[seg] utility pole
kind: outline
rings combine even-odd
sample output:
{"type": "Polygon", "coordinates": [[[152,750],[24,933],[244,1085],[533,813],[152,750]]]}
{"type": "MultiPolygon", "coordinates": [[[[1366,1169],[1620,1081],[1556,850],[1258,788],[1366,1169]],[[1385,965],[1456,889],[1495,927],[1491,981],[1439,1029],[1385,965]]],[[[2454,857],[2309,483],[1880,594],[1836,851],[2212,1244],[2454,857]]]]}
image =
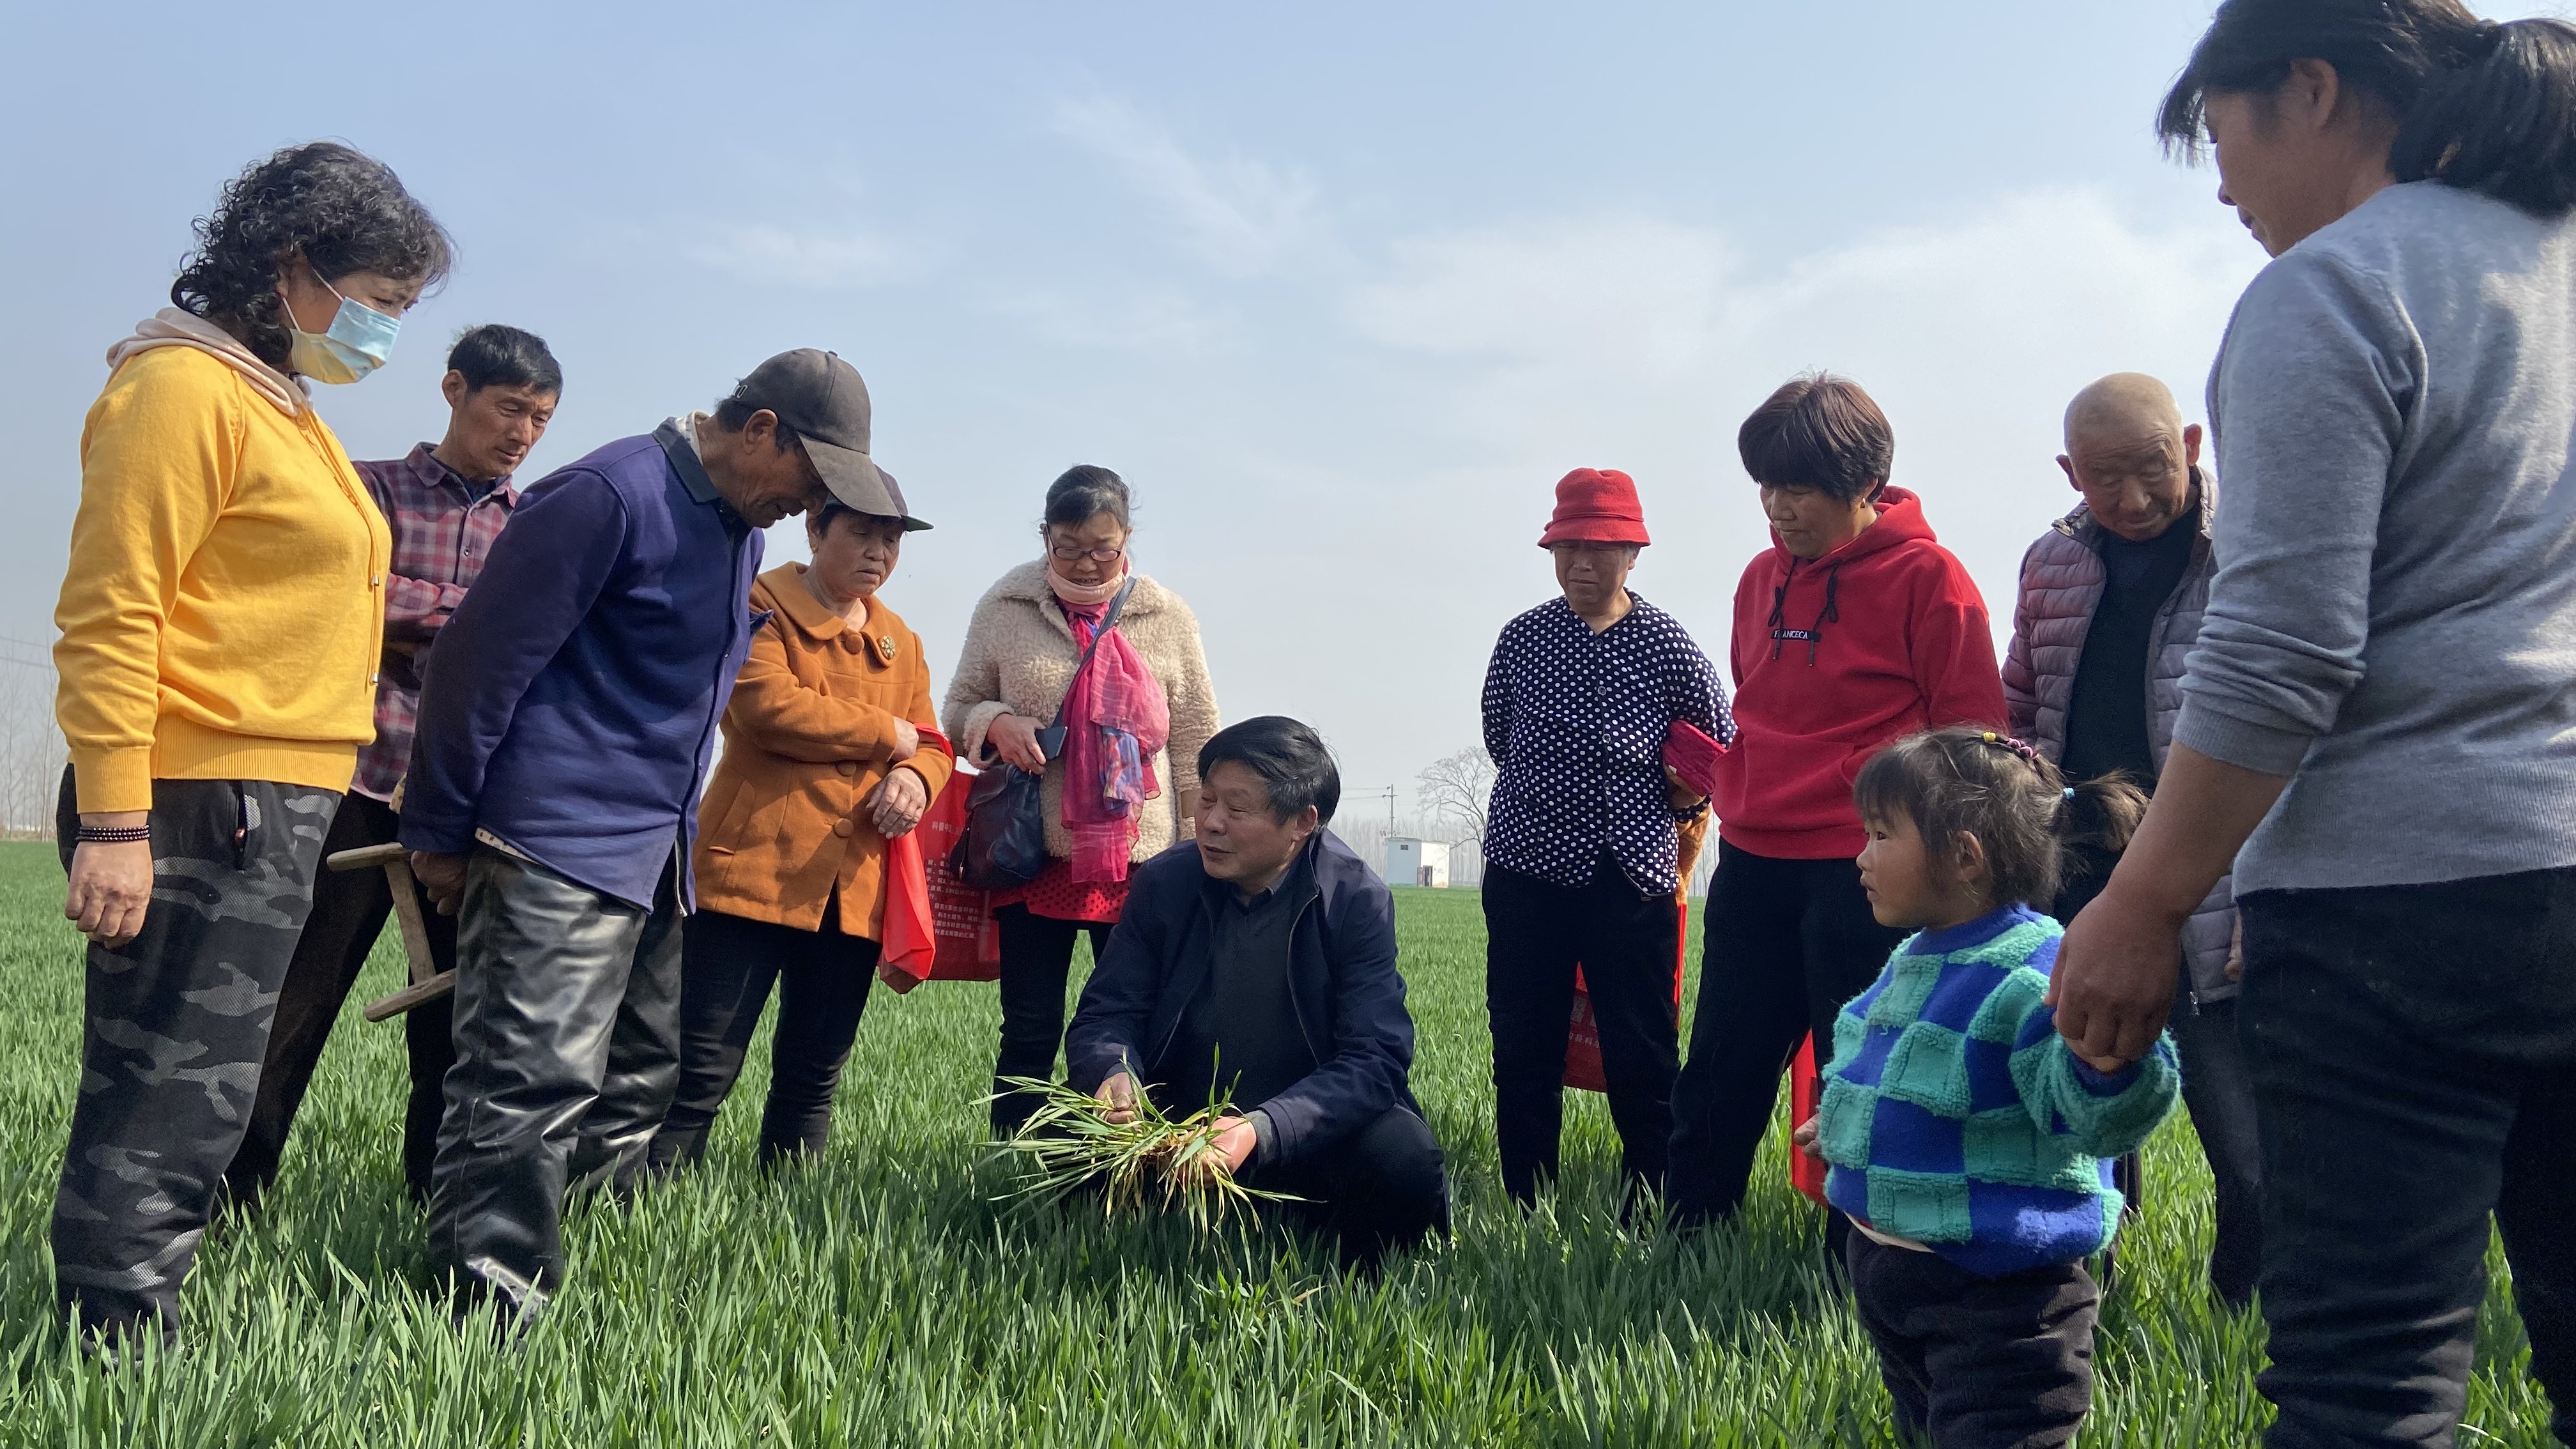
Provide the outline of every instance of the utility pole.
{"type": "Polygon", "coordinates": [[[1399,787],[1394,785],[1390,785],[1379,790],[1371,790],[1364,793],[1360,798],[1376,799],[1383,795],[1387,805],[1387,835],[1391,839],[1395,832],[1395,813],[1399,787]]]}

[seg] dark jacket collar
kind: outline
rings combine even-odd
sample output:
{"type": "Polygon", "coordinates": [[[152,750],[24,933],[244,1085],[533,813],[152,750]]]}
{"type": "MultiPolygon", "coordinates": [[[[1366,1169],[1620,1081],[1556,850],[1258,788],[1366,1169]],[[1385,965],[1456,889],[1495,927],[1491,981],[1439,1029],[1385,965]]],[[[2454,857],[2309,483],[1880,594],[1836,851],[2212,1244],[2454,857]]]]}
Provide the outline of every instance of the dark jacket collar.
{"type": "Polygon", "coordinates": [[[748,524],[720,494],[703,464],[693,443],[679,428],[675,420],[667,419],[652,434],[693,502],[714,507],[728,531],[738,537],[751,531],[748,524]]]}
{"type": "Polygon", "coordinates": [[[702,504],[723,502],[694,446],[673,420],[666,420],[654,430],[653,436],[693,500],[702,504]]]}

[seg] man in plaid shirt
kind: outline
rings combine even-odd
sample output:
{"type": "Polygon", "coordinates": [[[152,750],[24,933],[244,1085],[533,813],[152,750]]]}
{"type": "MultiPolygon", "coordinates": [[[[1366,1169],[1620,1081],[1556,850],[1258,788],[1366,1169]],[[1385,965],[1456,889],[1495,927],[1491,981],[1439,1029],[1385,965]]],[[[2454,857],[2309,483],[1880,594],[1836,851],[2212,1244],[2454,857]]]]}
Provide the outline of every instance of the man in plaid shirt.
{"type": "MultiPolygon", "coordinates": [[[[326,854],[395,841],[399,829],[393,803],[410,759],[424,665],[434,640],[476,577],[518,499],[509,479],[543,433],[561,394],[561,370],[541,338],[508,326],[484,325],[465,332],[454,345],[441,386],[452,416],[443,441],[418,446],[404,459],[355,464],[392,529],[393,550],[375,708],[376,739],[360,751],[353,782],[324,843],[326,854]]],[[[382,871],[324,872],[280,994],[248,1132],[225,1178],[227,1194],[235,1208],[249,1208],[273,1178],[295,1115],[331,1028],[393,906],[382,871]]],[[[445,997],[414,1008],[406,1017],[411,1083],[404,1124],[403,1171],[415,1198],[426,1201],[446,1073],[453,1060],[451,1003],[445,997]]],[[[442,971],[455,965],[455,918],[440,914],[422,897],[433,958],[442,971]]]]}

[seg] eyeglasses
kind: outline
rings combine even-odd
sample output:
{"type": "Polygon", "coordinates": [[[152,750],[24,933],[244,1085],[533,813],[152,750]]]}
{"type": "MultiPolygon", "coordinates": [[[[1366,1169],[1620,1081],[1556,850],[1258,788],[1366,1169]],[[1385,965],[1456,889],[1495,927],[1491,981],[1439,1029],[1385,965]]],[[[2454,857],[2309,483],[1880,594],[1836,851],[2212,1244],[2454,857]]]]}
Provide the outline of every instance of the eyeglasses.
{"type": "Polygon", "coordinates": [[[1065,544],[1050,545],[1049,551],[1054,559],[1064,562],[1074,562],[1086,557],[1101,563],[1113,562],[1123,556],[1124,545],[1087,549],[1065,544]]]}

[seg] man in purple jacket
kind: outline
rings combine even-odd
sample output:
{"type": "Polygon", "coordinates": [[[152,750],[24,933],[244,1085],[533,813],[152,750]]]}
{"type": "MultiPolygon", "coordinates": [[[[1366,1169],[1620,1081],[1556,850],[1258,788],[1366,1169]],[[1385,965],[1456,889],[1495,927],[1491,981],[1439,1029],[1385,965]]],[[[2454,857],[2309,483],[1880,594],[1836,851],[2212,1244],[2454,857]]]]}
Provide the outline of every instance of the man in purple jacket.
{"type": "Polygon", "coordinates": [[[512,1323],[537,1314],[561,1285],[560,1209],[568,1186],[631,1185],[676,1083],[681,915],[693,900],[688,872],[693,816],[724,707],[755,627],[746,602],[767,525],[835,498],[864,513],[894,513],[870,456],[870,403],[859,373],[835,355],[806,348],[763,362],[716,408],[607,445],[530,487],[431,655],[401,819],[415,877],[459,921],[455,1048],[431,1185],[432,1258],[476,1298],[495,1297],[512,1323]]]}
{"type": "MultiPolygon", "coordinates": [[[[542,339],[517,328],[490,323],[467,330],[455,343],[440,387],[452,411],[442,442],[417,446],[403,459],[354,463],[392,531],[395,552],[385,583],[385,640],[376,689],[375,740],[360,750],[354,780],[324,839],[323,856],[396,842],[400,834],[394,803],[409,761],[424,666],[439,632],[473,584],[520,496],[510,477],[545,432],[562,392],[561,368],[542,339]]],[[[341,1009],[395,905],[383,871],[323,872],[282,984],[247,1132],[223,1180],[233,1209],[250,1210],[276,1176],[291,1127],[341,1009]]],[[[405,1182],[416,1200],[426,1203],[447,1071],[454,1061],[451,999],[425,1001],[403,1016],[410,1075],[401,1146],[405,1182]]],[[[441,972],[455,968],[455,923],[433,913],[426,920],[430,957],[441,972]]]]}

